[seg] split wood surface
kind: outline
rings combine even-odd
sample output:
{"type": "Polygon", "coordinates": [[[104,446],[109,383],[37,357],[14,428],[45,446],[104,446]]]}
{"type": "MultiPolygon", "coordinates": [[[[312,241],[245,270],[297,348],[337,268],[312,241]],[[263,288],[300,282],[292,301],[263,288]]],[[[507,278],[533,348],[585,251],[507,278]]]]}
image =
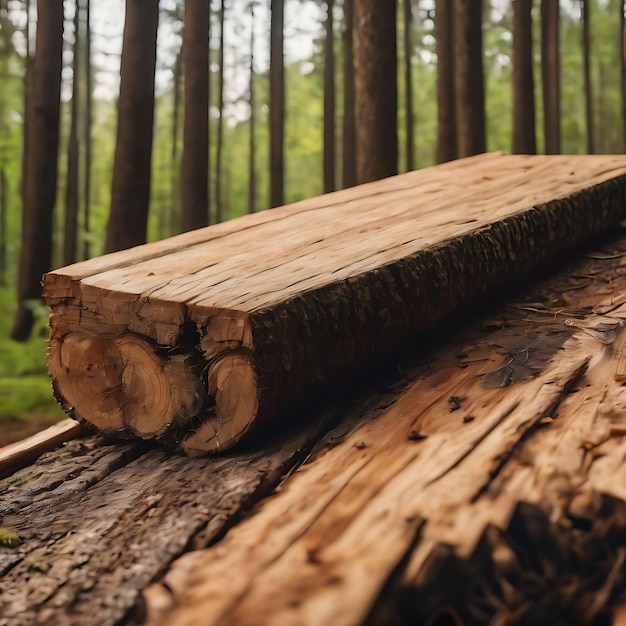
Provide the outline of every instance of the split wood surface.
{"type": "Polygon", "coordinates": [[[195,456],[230,448],[255,424],[273,420],[318,390],[341,381],[410,341],[433,323],[485,292],[553,262],[626,218],[626,156],[506,156],[488,153],[327,195],[81,263],[47,274],[43,291],[52,310],[49,367],[57,397],[67,411],[104,433],[158,440],[195,456]]]}
{"type": "Polygon", "coordinates": [[[460,313],[455,320],[433,327],[430,346],[408,348],[381,386],[305,419],[293,419],[301,431],[282,436],[258,449],[243,448],[210,458],[188,459],[140,442],[109,444],[99,436],[72,441],[0,482],[0,626],[42,622],[54,626],[102,624],[190,625],[375,624],[622,624],[626,611],[626,431],[626,233],[622,230],[598,249],[584,251],[568,267],[499,304],[491,304],[480,314],[460,313]]]}

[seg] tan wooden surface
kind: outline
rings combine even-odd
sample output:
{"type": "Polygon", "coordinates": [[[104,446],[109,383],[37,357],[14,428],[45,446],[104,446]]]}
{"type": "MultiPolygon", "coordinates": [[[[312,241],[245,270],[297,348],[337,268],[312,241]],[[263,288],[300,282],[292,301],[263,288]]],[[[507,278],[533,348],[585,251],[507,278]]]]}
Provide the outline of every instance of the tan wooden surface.
{"type": "Polygon", "coordinates": [[[44,293],[52,310],[49,367],[56,395],[64,409],[107,434],[162,441],[193,456],[222,451],[234,445],[255,426],[272,423],[310,395],[326,390],[340,377],[358,375],[358,369],[402,347],[435,322],[483,294],[546,266],[626,218],[626,156],[509,156],[493,153],[456,161],[312,199],[51,272],[44,278],[44,293]]]}
{"type": "Polygon", "coordinates": [[[592,624],[614,609],[618,616],[624,596],[626,546],[618,533],[626,518],[626,389],[623,385],[626,344],[626,241],[606,252],[591,254],[562,277],[455,336],[445,338],[446,347],[408,378],[414,378],[386,407],[363,415],[337,443],[313,457],[216,546],[180,557],[160,582],[147,588],[148,625],[180,624],[259,625],[395,623],[422,623],[449,610],[459,623],[507,624],[525,615],[530,623],[553,623],[529,616],[541,609],[523,589],[516,589],[528,566],[522,554],[536,552],[545,565],[534,576],[559,610],[579,615],[575,623],[592,624]],[[394,622],[389,615],[372,619],[381,597],[390,594],[390,580],[400,590],[413,589],[417,616],[394,622]],[[498,574],[503,585],[481,600],[493,610],[490,619],[472,621],[467,589],[498,574]],[[521,546],[503,539],[522,523],[530,529],[521,546]],[[576,552],[596,540],[610,561],[576,552]],[[454,580],[466,562],[474,565],[466,580],[456,589],[454,580]],[[595,582],[588,581],[573,556],[593,569],[595,582]],[[543,517],[535,521],[520,504],[536,506],[543,517]],[[559,562],[561,550],[570,560],[559,562]]]}
{"type": "Polygon", "coordinates": [[[443,620],[456,624],[575,624],[622,623],[626,601],[626,503],[624,461],[626,457],[625,378],[626,238],[623,229],[601,247],[582,251],[573,263],[498,304],[486,304],[480,313],[461,312],[453,322],[432,327],[429,345],[412,345],[377,384],[369,383],[362,393],[328,403],[305,419],[294,412],[291,433],[214,458],[189,459],[141,442],[112,444],[96,436],[69,442],[0,482],[0,528],[20,538],[17,544],[0,543],[0,626],[17,626],[26,622],[78,626],[127,624],[339,624],[430,624],[443,620]]]}

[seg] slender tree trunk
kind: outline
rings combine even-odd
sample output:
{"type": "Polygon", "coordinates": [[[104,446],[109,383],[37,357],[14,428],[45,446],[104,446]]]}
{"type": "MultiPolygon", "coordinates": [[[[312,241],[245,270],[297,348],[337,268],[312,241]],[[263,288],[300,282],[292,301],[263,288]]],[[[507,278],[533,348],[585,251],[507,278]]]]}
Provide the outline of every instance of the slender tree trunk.
{"type": "Polygon", "coordinates": [[[414,143],[414,125],[413,92],[412,63],[413,51],[411,32],[413,20],[411,0],[403,0],[404,26],[404,39],[403,37],[404,49],[405,106],[406,124],[406,168],[409,172],[415,168],[414,143]]]}
{"type": "Polygon", "coordinates": [[[533,69],[532,12],[533,0],[513,0],[513,134],[512,149],[513,153],[526,154],[536,154],[535,101],[533,69]]]}
{"type": "Polygon", "coordinates": [[[34,316],[28,302],[41,298],[40,282],[43,274],[52,268],[52,252],[53,212],[56,199],[60,113],[60,96],[63,44],[63,3],[38,0],[37,6],[38,12],[36,47],[33,62],[32,94],[29,103],[30,114],[27,121],[32,125],[28,133],[28,162],[24,193],[26,201],[23,210],[22,235],[18,290],[18,308],[11,336],[16,340],[25,340],[30,336],[34,322],[34,316]]]}
{"type": "Polygon", "coordinates": [[[359,183],[381,179],[398,173],[397,94],[396,0],[357,0],[355,7],[356,65],[357,178],[359,183]]]}
{"type": "Polygon", "coordinates": [[[254,213],[256,205],[256,167],[255,152],[256,148],[255,143],[255,97],[254,80],[255,76],[254,65],[255,30],[254,7],[254,0],[250,4],[250,21],[251,25],[250,42],[250,69],[249,92],[250,122],[248,173],[249,171],[248,198],[248,213],[254,213]]]}
{"type": "Polygon", "coordinates": [[[591,54],[591,38],[590,31],[591,25],[590,8],[590,4],[588,0],[581,0],[582,43],[583,53],[583,66],[584,80],[585,102],[585,113],[587,137],[587,153],[592,155],[595,151],[594,144],[593,96],[590,56],[591,54]]]}
{"type": "Polygon", "coordinates": [[[22,207],[26,207],[26,186],[28,162],[28,151],[29,141],[28,136],[31,124],[30,115],[30,98],[32,75],[32,57],[30,39],[30,22],[31,0],[25,0],[25,32],[24,30],[26,52],[23,85],[23,121],[22,144],[22,159],[21,168],[22,172],[20,190],[22,201],[22,207]]]}
{"type": "Polygon", "coordinates": [[[270,204],[273,208],[284,204],[284,143],[285,109],[284,42],[284,0],[271,0],[270,47],[270,96],[269,100],[270,116],[270,204]]]}
{"type": "Polygon", "coordinates": [[[327,14],[325,26],[324,59],[324,104],[323,161],[324,193],[331,192],[336,189],[335,172],[335,71],[334,44],[334,22],[333,18],[334,0],[327,0],[327,14]]]}
{"type": "Polygon", "coordinates": [[[90,235],[91,201],[92,157],[92,124],[93,116],[92,105],[93,95],[92,78],[93,72],[91,54],[91,0],[85,0],[85,6],[85,102],[84,125],[84,154],[85,158],[84,171],[84,202],[83,225],[83,257],[86,259],[91,257],[90,235]]]}
{"type": "Polygon", "coordinates": [[[482,0],[455,0],[455,86],[457,97],[457,113],[459,156],[466,157],[486,151],[486,129],[482,39],[482,0]]]}
{"type": "Polygon", "coordinates": [[[154,110],[154,92],[157,30],[159,13],[158,0],[127,0],[120,74],[120,90],[118,106],[118,128],[113,173],[111,208],[104,251],[110,252],[142,244],[146,241],[150,192],[154,110]]]}
{"type": "MultiPolygon", "coordinates": [[[[0,155],[0,287],[5,287],[7,283],[7,274],[6,269],[7,265],[7,234],[6,229],[7,225],[8,199],[6,170],[7,156],[6,152],[8,133],[8,129],[6,117],[6,102],[3,92],[0,96],[0,120],[2,136],[2,151],[0,155]]],[[[11,36],[8,19],[8,6],[6,0],[0,1],[0,27],[3,31],[0,35],[0,40],[5,46],[4,54],[0,58],[2,75],[8,75],[9,53],[11,44],[10,40],[11,36]]]]}
{"type": "Polygon", "coordinates": [[[353,36],[354,30],[354,0],[344,0],[343,62],[344,76],[343,130],[342,135],[342,187],[346,188],[356,185],[356,131],[355,108],[355,77],[353,36]]]}
{"type": "Polygon", "coordinates": [[[559,0],[541,0],[542,50],[542,71],[543,93],[545,154],[559,154],[561,150],[560,115],[560,76],[559,11],[559,0]]]}
{"type": "Polygon", "coordinates": [[[5,287],[7,284],[7,276],[6,272],[7,262],[7,212],[8,208],[7,203],[8,197],[7,182],[7,178],[5,170],[3,166],[0,170],[0,286],[5,287]]]}
{"type": "Polygon", "coordinates": [[[620,49],[621,81],[622,103],[622,121],[623,127],[622,131],[623,143],[623,149],[626,153],[626,0],[622,0],[620,11],[620,33],[619,37],[620,41],[620,49]]]}
{"type": "Polygon", "coordinates": [[[79,212],[79,155],[78,132],[78,102],[80,90],[79,82],[80,39],[79,35],[80,17],[80,6],[79,1],[75,0],[75,11],[73,23],[74,31],[72,70],[72,94],[70,118],[70,132],[68,141],[65,208],[65,218],[63,260],[63,265],[68,265],[77,261],[78,216],[79,212]]]}
{"type": "Polygon", "coordinates": [[[210,222],[209,203],[209,56],[210,4],[207,0],[186,0],[185,7],[182,55],[183,59],[185,112],[184,119],[182,168],[181,172],[182,226],[183,232],[205,226],[210,222]]]}
{"type": "Polygon", "coordinates": [[[180,181],[182,174],[178,155],[180,111],[180,106],[182,82],[182,68],[183,44],[176,55],[173,71],[173,97],[172,130],[171,163],[170,171],[171,185],[171,207],[169,223],[169,231],[170,235],[181,233],[181,188],[180,181]]]}
{"type": "Polygon", "coordinates": [[[217,133],[216,160],[216,173],[215,194],[217,221],[218,223],[224,221],[224,206],[222,189],[223,177],[223,141],[224,125],[223,121],[224,113],[224,25],[225,11],[224,0],[221,0],[219,19],[220,25],[219,57],[218,60],[219,69],[218,80],[218,111],[219,115],[217,133]]]}
{"type": "Polygon", "coordinates": [[[456,110],[456,95],[454,81],[455,72],[454,67],[454,0],[436,0],[435,11],[436,44],[437,62],[437,97],[438,119],[437,150],[437,162],[441,163],[458,158],[458,140],[456,110]]]}

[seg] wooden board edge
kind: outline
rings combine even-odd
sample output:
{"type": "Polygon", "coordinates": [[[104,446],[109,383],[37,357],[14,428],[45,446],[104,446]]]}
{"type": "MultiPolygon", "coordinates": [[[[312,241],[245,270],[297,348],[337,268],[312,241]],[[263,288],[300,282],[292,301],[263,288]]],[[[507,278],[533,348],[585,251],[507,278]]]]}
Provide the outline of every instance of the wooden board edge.
{"type": "Polygon", "coordinates": [[[45,452],[49,451],[68,441],[85,435],[88,431],[85,426],[69,417],[27,438],[0,448],[0,478],[7,476],[35,459],[45,452]]]}

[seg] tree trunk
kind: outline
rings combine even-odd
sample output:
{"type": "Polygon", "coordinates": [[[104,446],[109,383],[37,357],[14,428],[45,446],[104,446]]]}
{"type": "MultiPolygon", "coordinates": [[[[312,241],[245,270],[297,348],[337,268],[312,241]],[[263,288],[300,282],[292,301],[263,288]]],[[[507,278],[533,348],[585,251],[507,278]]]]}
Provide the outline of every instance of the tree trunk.
{"type": "Polygon", "coordinates": [[[436,44],[437,62],[437,97],[438,119],[437,150],[437,162],[442,163],[458,158],[458,141],[456,103],[456,94],[454,80],[454,11],[453,0],[436,0],[435,11],[436,44]]]}
{"type": "Polygon", "coordinates": [[[344,91],[343,116],[342,149],[342,185],[344,189],[356,185],[356,132],[355,109],[355,77],[353,36],[354,32],[354,0],[344,0],[343,63],[344,77],[343,75],[344,91]]]}
{"type": "Polygon", "coordinates": [[[110,252],[138,245],[146,241],[151,177],[151,162],[153,135],[155,66],[156,62],[156,45],[159,11],[158,0],[127,0],[120,74],[120,89],[118,105],[118,122],[117,139],[113,171],[111,210],[108,224],[105,251],[110,252]]]}
{"type": "Polygon", "coordinates": [[[284,65],[284,0],[271,0],[270,45],[270,67],[269,71],[270,89],[269,107],[270,111],[270,207],[284,205],[284,138],[285,116],[285,88],[284,65]]]}
{"type": "Polygon", "coordinates": [[[532,16],[533,0],[513,0],[513,134],[512,149],[513,153],[526,154],[536,154],[535,103],[533,68],[532,16]]]}
{"type": "Polygon", "coordinates": [[[182,168],[181,172],[182,226],[183,232],[205,226],[210,222],[209,207],[209,73],[209,50],[210,4],[207,0],[186,0],[185,7],[182,53],[183,58],[185,114],[184,119],[182,168]]]}
{"type": "Polygon", "coordinates": [[[249,96],[250,118],[249,152],[248,159],[248,173],[249,177],[248,192],[248,213],[254,213],[256,204],[256,165],[255,152],[256,148],[255,143],[255,99],[254,80],[255,76],[254,65],[255,27],[254,10],[254,0],[250,4],[250,21],[251,25],[250,42],[250,63],[249,96]]]}
{"type": "Polygon", "coordinates": [[[414,126],[413,93],[412,64],[413,51],[411,33],[411,29],[413,20],[411,0],[403,0],[404,26],[404,36],[403,40],[404,46],[405,109],[406,121],[406,167],[407,171],[415,170],[414,141],[414,126]]]}
{"type": "Polygon", "coordinates": [[[26,207],[26,190],[28,159],[28,149],[29,143],[28,136],[31,123],[30,116],[31,112],[30,107],[30,93],[32,90],[32,59],[30,39],[30,24],[31,0],[25,0],[25,27],[24,31],[26,56],[25,54],[25,60],[23,84],[23,119],[21,176],[20,191],[22,202],[22,206],[26,207]]]}
{"type": "Polygon", "coordinates": [[[66,191],[65,204],[65,218],[63,260],[63,265],[68,265],[77,261],[78,216],[79,212],[79,156],[78,133],[78,103],[80,90],[79,85],[79,76],[80,44],[79,29],[80,3],[75,0],[73,56],[72,67],[72,94],[70,118],[70,132],[68,141],[66,191]]]}
{"type": "Polygon", "coordinates": [[[183,46],[182,43],[174,61],[173,76],[173,99],[172,122],[171,168],[170,174],[171,186],[171,208],[168,228],[171,235],[177,234],[181,232],[182,215],[181,207],[182,199],[181,183],[182,167],[178,156],[181,100],[182,78],[182,66],[183,46]]]}
{"type": "Polygon", "coordinates": [[[619,37],[620,41],[620,49],[621,81],[622,103],[622,123],[623,127],[622,131],[623,141],[623,150],[626,151],[626,0],[622,0],[620,12],[620,33],[619,37]]]}
{"type": "Polygon", "coordinates": [[[381,179],[398,173],[397,96],[396,0],[358,0],[355,5],[356,69],[357,178],[359,183],[381,179]]]}
{"type": "Polygon", "coordinates": [[[60,95],[63,45],[63,2],[37,1],[38,14],[36,46],[33,62],[32,94],[29,103],[28,122],[31,126],[28,132],[28,162],[24,187],[25,202],[23,210],[21,250],[18,289],[18,308],[11,337],[16,340],[26,340],[30,334],[34,323],[34,316],[28,302],[41,298],[41,277],[52,268],[52,251],[53,213],[56,198],[60,112],[60,95]]]}
{"type": "Polygon", "coordinates": [[[223,221],[225,216],[222,187],[223,187],[223,131],[224,101],[224,26],[225,11],[224,0],[221,0],[219,17],[220,29],[220,34],[218,60],[219,71],[218,78],[218,122],[217,135],[216,158],[216,175],[215,190],[216,212],[216,221],[219,223],[223,221]]]}
{"type": "Polygon", "coordinates": [[[0,170],[0,286],[4,288],[7,284],[7,274],[6,270],[7,264],[7,208],[7,202],[8,198],[7,187],[7,178],[4,166],[0,170]]]}
{"type": "Polygon", "coordinates": [[[583,53],[584,89],[585,93],[585,113],[587,137],[587,153],[592,155],[595,151],[594,144],[593,96],[593,90],[592,86],[590,57],[591,53],[591,38],[590,31],[591,27],[590,4],[588,0],[581,0],[582,43],[583,53]]]}
{"type": "Polygon", "coordinates": [[[335,88],[334,27],[333,13],[334,7],[334,0],[326,0],[327,14],[325,25],[324,56],[324,82],[323,159],[323,187],[325,193],[334,191],[336,187],[335,172],[335,88]]]}
{"type": "Polygon", "coordinates": [[[93,96],[92,79],[91,40],[91,0],[84,0],[85,4],[85,88],[84,138],[85,161],[84,170],[84,189],[83,240],[83,257],[86,259],[91,257],[90,242],[91,194],[92,148],[92,122],[93,118],[92,105],[93,96]]]}
{"type": "Polygon", "coordinates": [[[541,59],[542,71],[544,119],[545,154],[559,154],[561,150],[560,115],[560,85],[559,18],[559,0],[541,0],[541,41],[542,55],[541,59]]]}
{"type": "Polygon", "coordinates": [[[457,114],[459,155],[463,157],[485,152],[486,148],[486,129],[482,39],[482,0],[455,0],[455,86],[457,97],[457,114]]]}

